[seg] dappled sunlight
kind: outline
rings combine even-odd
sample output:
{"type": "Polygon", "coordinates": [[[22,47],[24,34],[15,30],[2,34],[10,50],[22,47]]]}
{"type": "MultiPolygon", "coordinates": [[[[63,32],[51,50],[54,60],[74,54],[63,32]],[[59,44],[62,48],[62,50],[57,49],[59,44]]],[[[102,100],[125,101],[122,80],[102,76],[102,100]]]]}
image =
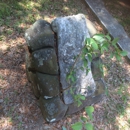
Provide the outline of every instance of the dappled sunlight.
{"type": "Polygon", "coordinates": [[[30,10],[34,10],[35,12],[35,8],[40,8],[41,6],[41,4],[37,2],[29,1],[25,1],[25,3],[23,2],[18,2],[18,5],[21,6],[26,9],[30,10]]]}
{"type": "Polygon", "coordinates": [[[4,129],[8,130],[6,129],[12,129],[13,122],[11,118],[12,117],[1,117],[0,120],[0,126],[1,130],[6,130],[4,129]]]}
{"type": "Polygon", "coordinates": [[[66,6],[64,6],[63,9],[64,11],[69,12],[71,10],[66,6]]]}
{"type": "Polygon", "coordinates": [[[68,2],[68,0],[64,0],[64,2],[68,2]]]}
{"type": "Polygon", "coordinates": [[[127,108],[126,106],[124,115],[120,115],[116,116],[116,124],[119,128],[121,130],[129,130],[130,126],[130,100],[128,101],[127,102],[127,108]]]}
{"type": "Polygon", "coordinates": [[[1,47],[1,51],[3,52],[8,51],[9,47],[8,45],[4,44],[2,44],[1,47]]]}
{"type": "Polygon", "coordinates": [[[44,18],[44,20],[48,21],[50,24],[52,21],[53,20],[57,17],[54,15],[49,15],[51,16],[45,15],[44,18]]]}

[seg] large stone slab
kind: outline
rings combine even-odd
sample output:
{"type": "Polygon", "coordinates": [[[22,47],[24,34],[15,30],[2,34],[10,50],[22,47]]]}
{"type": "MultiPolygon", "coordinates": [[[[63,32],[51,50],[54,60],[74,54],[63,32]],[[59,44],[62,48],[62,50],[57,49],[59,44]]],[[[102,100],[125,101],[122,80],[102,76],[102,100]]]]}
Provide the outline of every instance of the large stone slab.
{"type": "Polygon", "coordinates": [[[119,38],[118,44],[121,49],[127,51],[128,53],[128,55],[127,55],[130,60],[130,39],[126,33],[123,27],[118,23],[116,19],[115,20],[109,12],[108,12],[104,6],[104,2],[103,4],[102,0],[85,0],[86,2],[97,17],[101,23],[111,35],[114,38],[119,38]]]}
{"type": "Polygon", "coordinates": [[[95,84],[91,70],[90,64],[88,67],[90,71],[86,74],[88,75],[86,75],[85,67],[84,70],[84,71],[79,68],[84,65],[83,64],[83,63],[80,59],[77,63],[76,68],[75,66],[76,75],[75,73],[76,81],[73,85],[69,85],[72,86],[68,89],[62,91],[64,91],[63,94],[65,104],[70,104],[74,102],[73,100],[73,96],[76,94],[80,94],[86,96],[84,97],[92,96],[94,93],[96,88],[96,84],[95,84]],[[74,95],[70,93],[71,89],[74,91],[74,95]]]}
{"type": "Polygon", "coordinates": [[[31,67],[29,68],[39,72],[50,74],[58,74],[58,71],[57,58],[55,51],[53,48],[45,48],[40,50],[39,50],[32,53],[31,58],[29,61],[30,61],[30,65],[31,67]]]}
{"type": "Polygon", "coordinates": [[[48,122],[54,122],[59,120],[63,118],[65,115],[68,108],[68,106],[63,103],[59,97],[57,97],[50,99],[45,99],[41,97],[39,101],[39,102],[41,109],[44,119],[48,122]]]}
{"type": "MultiPolygon", "coordinates": [[[[73,65],[75,61],[75,57],[76,57],[80,54],[82,49],[84,45],[84,41],[86,38],[91,36],[89,35],[86,23],[86,19],[84,15],[80,14],[77,15],[57,18],[52,22],[52,26],[53,30],[57,33],[58,49],[58,55],[60,71],[60,79],[62,86],[63,89],[66,89],[71,85],[67,83],[66,77],[68,73],[69,73],[70,69],[73,65]]],[[[76,79],[77,79],[75,84],[72,87],[72,89],[76,90],[75,93],[76,94],[83,94],[81,95],[89,96],[93,94],[96,88],[96,87],[91,71],[90,64],[89,62],[89,67],[90,71],[87,76],[86,74],[86,70],[83,71],[79,68],[81,67],[83,63],[81,59],[79,59],[75,66],[75,70],[76,74],[75,75],[76,79]],[[89,91],[89,88],[91,88],[91,91],[89,91]]],[[[73,100],[72,96],[68,91],[70,90],[66,90],[63,94],[63,99],[65,103],[65,104],[69,104],[73,102],[73,100]]]]}
{"type": "Polygon", "coordinates": [[[30,28],[26,30],[25,34],[25,38],[28,46],[29,48],[29,50],[33,51],[46,47],[54,47],[54,34],[52,30],[51,29],[50,23],[46,22],[48,21],[41,20],[37,20],[30,28]]]}

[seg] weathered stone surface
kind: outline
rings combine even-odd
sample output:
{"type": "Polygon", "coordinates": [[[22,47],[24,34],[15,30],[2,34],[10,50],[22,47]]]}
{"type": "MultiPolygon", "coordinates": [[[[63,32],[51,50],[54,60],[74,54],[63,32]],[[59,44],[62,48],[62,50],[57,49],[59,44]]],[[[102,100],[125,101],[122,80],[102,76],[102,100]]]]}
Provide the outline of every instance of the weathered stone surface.
{"type": "Polygon", "coordinates": [[[46,48],[44,49],[43,49],[36,51],[32,53],[31,63],[30,62],[31,66],[31,69],[35,70],[39,72],[50,74],[58,74],[58,70],[57,59],[56,54],[54,49],[50,48],[46,48]]]}
{"type": "Polygon", "coordinates": [[[46,99],[53,98],[55,96],[59,95],[59,91],[60,87],[59,84],[59,80],[58,76],[49,75],[40,73],[36,73],[37,85],[41,95],[43,97],[46,99]]]}
{"type": "Polygon", "coordinates": [[[32,64],[32,58],[31,54],[27,53],[26,52],[25,60],[26,64],[26,68],[27,70],[33,67],[32,64]]]}
{"type": "Polygon", "coordinates": [[[40,96],[40,91],[38,89],[37,81],[37,77],[36,73],[29,71],[28,70],[28,75],[30,80],[32,89],[34,94],[36,98],[39,98],[40,96]]]}
{"type": "Polygon", "coordinates": [[[118,44],[122,50],[124,50],[128,52],[127,57],[128,55],[129,60],[130,58],[130,39],[126,33],[123,27],[118,23],[116,19],[114,19],[110,13],[105,9],[104,4],[101,0],[85,0],[86,2],[89,6],[100,21],[101,23],[111,35],[114,38],[119,38],[118,44]]]}
{"type": "Polygon", "coordinates": [[[70,115],[79,111],[85,107],[96,103],[102,100],[103,96],[102,94],[94,97],[92,97],[90,96],[85,99],[87,100],[82,101],[82,105],[79,107],[78,108],[77,104],[73,103],[68,105],[68,110],[66,114],[66,115],[70,115]]]}
{"type": "Polygon", "coordinates": [[[68,110],[66,114],[67,115],[73,114],[73,113],[77,112],[85,107],[96,103],[100,101],[101,101],[101,100],[103,97],[103,95],[105,91],[105,84],[103,80],[101,79],[96,81],[96,85],[97,87],[95,92],[93,96],[86,97],[86,98],[83,102],[82,100],[82,104],[79,108],[76,103],[69,104],[68,106],[68,110]]]}
{"type": "Polygon", "coordinates": [[[87,25],[88,31],[91,37],[97,33],[97,31],[93,23],[88,19],[86,19],[86,23],[87,25]]]}
{"type": "Polygon", "coordinates": [[[68,106],[64,104],[63,103],[59,97],[57,97],[50,99],[45,99],[41,97],[39,101],[41,109],[44,119],[48,122],[52,122],[57,121],[63,118],[65,115],[68,108],[68,106]]]}
{"type": "Polygon", "coordinates": [[[50,23],[47,22],[43,20],[37,20],[30,28],[26,30],[25,34],[25,38],[28,46],[31,51],[32,49],[32,51],[46,47],[54,47],[54,35],[52,30],[51,29],[50,23]]]}
{"type": "Polygon", "coordinates": [[[95,81],[96,80],[101,79],[103,76],[102,66],[102,62],[101,58],[97,57],[93,59],[91,65],[92,73],[95,81]]]}
{"type": "MultiPolygon", "coordinates": [[[[80,94],[86,96],[84,97],[92,96],[94,94],[96,87],[96,85],[93,78],[90,66],[88,67],[90,70],[86,76],[86,71],[82,71],[80,68],[81,64],[83,66],[81,61],[80,61],[77,63],[77,67],[75,68],[76,72],[75,78],[76,76],[76,80],[75,84],[72,85],[71,90],[72,88],[75,93],[76,94],[80,94]]],[[[63,95],[64,99],[63,97],[65,103],[68,104],[74,103],[73,102],[73,97],[70,93],[70,89],[68,89],[64,91],[63,95]]]]}
{"type": "MultiPolygon", "coordinates": [[[[78,15],[56,18],[52,23],[52,27],[55,32],[57,33],[58,39],[58,55],[60,70],[60,78],[63,90],[70,86],[67,82],[66,80],[66,76],[69,72],[71,65],[72,67],[75,61],[74,58],[75,57],[80,54],[81,51],[84,45],[84,41],[86,37],[90,37],[88,31],[86,23],[85,15],[80,14],[78,15]]],[[[83,66],[80,58],[79,60],[75,66],[76,75],[75,75],[77,79],[76,83],[74,84],[72,88],[77,90],[74,92],[77,94],[82,94],[86,96],[88,96],[94,93],[96,86],[92,76],[91,70],[86,77],[86,71],[84,70],[85,71],[80,70],[80,67],[83,66]],[[91,88],[90,91],[87,89],[91,88]]],[[[65,104],[69,104],[73,102],[73,99],[70,93],[68,91],[70,90],[67,90],[67,92],[65,91],[63,95],[64,98],[63,99],[65,103],[65,104]]],[[[89,66],[90,70],[92,69],[89,66]]]]}

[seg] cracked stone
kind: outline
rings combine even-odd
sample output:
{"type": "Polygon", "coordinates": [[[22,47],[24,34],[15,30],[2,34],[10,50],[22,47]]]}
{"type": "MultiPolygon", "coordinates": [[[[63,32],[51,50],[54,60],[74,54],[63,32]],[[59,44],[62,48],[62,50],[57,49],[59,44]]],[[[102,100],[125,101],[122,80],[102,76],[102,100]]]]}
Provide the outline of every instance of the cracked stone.
{"type": "Polygon", "coordinates": [[[55,51],[53,48],[46,48],[44,49],[43,49],[33,52],[31,57],[30,58],[30,63],[31,61],[30,65],[30,69],[33,70],[43,73],[50,74],[58,74],[58,70],[57,59],[55,51]]]}

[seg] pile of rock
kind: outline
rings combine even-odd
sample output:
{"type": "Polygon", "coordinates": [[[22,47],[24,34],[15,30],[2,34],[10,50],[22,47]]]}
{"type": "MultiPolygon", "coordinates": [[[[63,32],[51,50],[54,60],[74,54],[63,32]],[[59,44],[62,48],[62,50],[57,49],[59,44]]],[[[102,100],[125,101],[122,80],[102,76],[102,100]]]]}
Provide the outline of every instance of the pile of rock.
{"type": "Polygon", "coordinates": [[[84,39],[97,32],[94,27],[90,21],[86,19],[83,14],[78,14],[78,15],[56,18],[51,24],[43,20],[39,20],[34,23],[31,28],[26,31],[25,36],[28,48],[28,51],[26,55],[26,69],[28,80],[31,82],[33,91],[39,102],[44,119],[48,122],[51,122],[59,120],[67,115],[71,114],[80,110],[86,106],[94,103],[100,100],[104,91],[104,85],[101,72],[98,66],[101,61],[99,56],[94,57],[92,63],[89,62],[88,66],[90,70],[88,74],[80,69],[83,63],[80,57],[75,67],[75,75],[77,79],[74,85],[72,85],[67,82],[66,77],[69,72],[71,66],[73,66],[75,60],[74,59],[75,56],[79,55],[84,45],[84,39]],[[81,106],[79,108],[73,99],[73,95],[70,92],[70,86],[74,90],[74,94],[80,94],[85,96],[86,100],[83,101],[81,106]],[[97,75],[94,78],[93,75],[97,75]]]}

